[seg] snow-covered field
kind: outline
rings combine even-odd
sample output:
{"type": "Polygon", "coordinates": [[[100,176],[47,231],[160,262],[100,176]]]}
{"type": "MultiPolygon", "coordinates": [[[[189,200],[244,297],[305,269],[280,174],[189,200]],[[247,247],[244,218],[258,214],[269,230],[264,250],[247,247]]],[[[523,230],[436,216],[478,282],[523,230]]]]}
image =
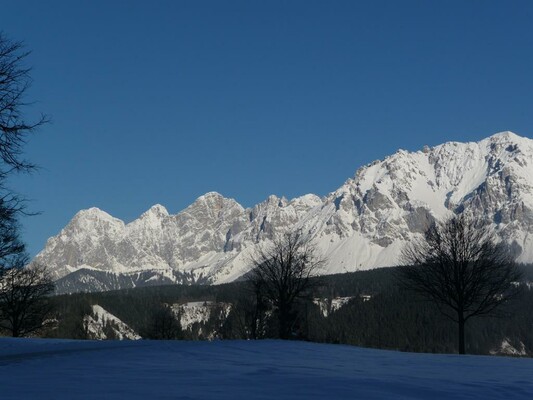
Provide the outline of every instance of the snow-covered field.
{"type": "Polygon", "coordinates": [[[276,341],[226,341],[204,342],[164,341],[80,341],[1,338],[0,343],[0,399],[277,399],[432,399],[533,399],[533,359],[495,357],[417,354],[365,349],[350,346],[276,341]]]}

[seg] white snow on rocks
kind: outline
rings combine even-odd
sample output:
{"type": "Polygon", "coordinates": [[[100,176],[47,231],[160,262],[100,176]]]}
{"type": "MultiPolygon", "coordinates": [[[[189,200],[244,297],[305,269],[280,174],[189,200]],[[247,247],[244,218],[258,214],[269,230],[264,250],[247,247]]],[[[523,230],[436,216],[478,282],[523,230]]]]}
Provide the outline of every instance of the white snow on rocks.
{"type": "Polygon", "coordinates": [[[287,232],[299,230],[312,238],[327,261],[322,273],[329,274],[396,265],[401,251],[405,244],[422,234],[433,221],[440,220],[457,212],[472,213],[495,227],[500,238],[515,245],[521,262],[533,262],[533,140],[503,131],[480,141],[467,143],[452,142],[415,152],[401,151],[361,168],[337,190],[322,198],[309,194],[290,200],[272,195],[256,206],[246,209],[236,202],[215,192],[206,193],[180,213],[171,216],[162,205],[155,205],[138,219],[127,224],[96,208],[80,211],[58,235],[50,239],[35,261],[49,266],[56,278],[65,277],[83,267],[123,274],[147,271],[166,271],[165,276],[179,283],[224,283],[237,279],[251,268],[250,256],[261,246],[287,232]]]}
{"type": "Polygon", "coordinates": [[[190,330],[195,323],[206,323],[215,312],[219,313],[218,317],[222,322],[226,319],[230,312],[232,307],[230,303],[224,303],[209,301],[199,301],[195,302],[189,302],[181,304],[173,304],[171,307],[174,313],[179,319],[182,329],[186,330],[190,330]]]}
{"type": "Polygon", "coordinates": [[[89,336],[94,339],[103,340],[108,339],[131,340],[137,340],[142,338],[137,333],[121,320],[98,305],[92,305],[92,314],[84,317],[84,323],[89,336]],[[106,328],[112,332],[112,337],[107,337],[106,328]]]}

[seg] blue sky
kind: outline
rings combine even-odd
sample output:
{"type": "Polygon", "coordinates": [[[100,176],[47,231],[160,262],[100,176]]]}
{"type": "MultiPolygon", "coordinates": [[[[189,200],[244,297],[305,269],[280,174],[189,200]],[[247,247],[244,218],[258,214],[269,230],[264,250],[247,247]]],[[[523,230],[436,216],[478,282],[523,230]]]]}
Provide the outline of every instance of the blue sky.
{"type": "Polygon", "coordinates": [[[0,29],[11,38],[24,41],[32,53],[28,61],[33,67],[33,85],[28,99],[37,101],[26,113],[47,112],[54,121],[29,140],[25,156],[42,167],[37,174],[12,178],[10,186],[30,198],[30,208],[43,214],[23,219],[24,237],[33,255],[41,249],[48,237],[56,234],[79,209],[96,206],[128,222],[157,202],[175,214],[207,191],[217,191],[249,207],[274,193],[290,198],[308,193],[323,195],[336,189],[361,166],[401,149],[413,150],[451,140],[476,141],[499,131],[508,130],[533,138],[533,2],[529,1],[212,1],[5,1],[0,16],[0,29]]]}

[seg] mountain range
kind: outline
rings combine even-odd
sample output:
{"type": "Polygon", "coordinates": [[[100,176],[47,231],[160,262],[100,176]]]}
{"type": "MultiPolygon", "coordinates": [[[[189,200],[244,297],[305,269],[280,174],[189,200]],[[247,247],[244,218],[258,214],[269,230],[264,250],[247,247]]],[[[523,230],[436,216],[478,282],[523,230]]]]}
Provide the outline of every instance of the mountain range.
{"type": "Polygon", "coordinates": [[[238,279],[250,269],[250,257],[258,249],[286,232],[297,230],[309,235],[327,261],[322,273],[327,274],[398,265],[400,252],[405,244],[422,234],[432,222],[457,213],[471,213],[493,225],[500,238],[511,243],[521,262],[533,262],[533,140],[503,131],[480,141],[467,143],[451,142],[413,152],[400,150],[392,155],[362,167],[338,189],[324,197],[308,194],[291,200],[273,195],[251,208],[245,208],[236,201],[213,192],[203,195],[181,212],[172,215],[161,205],[154,205],[137,219],[127,224],[97,208],[79,211],[58,235],[50,238],[43,249],[32,262],[47,265],[55,279],[58,292],[98,291],[173,283],[220,284],[238,279]]]}

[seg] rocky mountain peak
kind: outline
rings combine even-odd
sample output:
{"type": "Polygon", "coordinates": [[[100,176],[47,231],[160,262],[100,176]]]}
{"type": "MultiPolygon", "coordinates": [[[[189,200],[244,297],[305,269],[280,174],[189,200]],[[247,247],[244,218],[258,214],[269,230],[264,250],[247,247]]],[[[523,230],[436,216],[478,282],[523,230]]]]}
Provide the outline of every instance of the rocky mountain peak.
{"type": "Polygon", "coordinates": [[[105,232],[111,234],[117,234],[124,229],[125,223],[102,210],[96,207],[93,207],[88,209],[79,211],[73,218],[65,228],[64,231],[69,232],[75,231],[76,232],[84,232],[88,233],[95,232],[105,232]]]}
{"type": "Polygon", "coordinates": [[[244,212],[244,208],[233,199],[227,198],[216,192],[209,192],[199,197],[188,207],[183,211],[180,214],[184,213],[201,218],[217,219],[223,216],[229,210],[235,210],[238,212],[244,212]]]}
{"type": "Polygon", "coordinates": [[[149,209],[140,216],[140,218],[147,218],[153,216],[159,218],[164,218],[169,216],[169,214],[166,208],[160,204],[156,204],[149,209]]]}
{"type": "Polygon", "coordinates": [[[114,220],[116,219],[106,212],[96,207],[92,207],[90,208],[81,210],[73,216],[73,220],[100,220],[114,220]]]}
{"type": "Polygon", "coordinates": [[[488,137],[487,139],[492,142],[502,142],[506,143],[510,142],[517,143],[515,142],[529,141],[530,139],[520,136],[510,131],[503,131],[494,134],[488,137]]]}

